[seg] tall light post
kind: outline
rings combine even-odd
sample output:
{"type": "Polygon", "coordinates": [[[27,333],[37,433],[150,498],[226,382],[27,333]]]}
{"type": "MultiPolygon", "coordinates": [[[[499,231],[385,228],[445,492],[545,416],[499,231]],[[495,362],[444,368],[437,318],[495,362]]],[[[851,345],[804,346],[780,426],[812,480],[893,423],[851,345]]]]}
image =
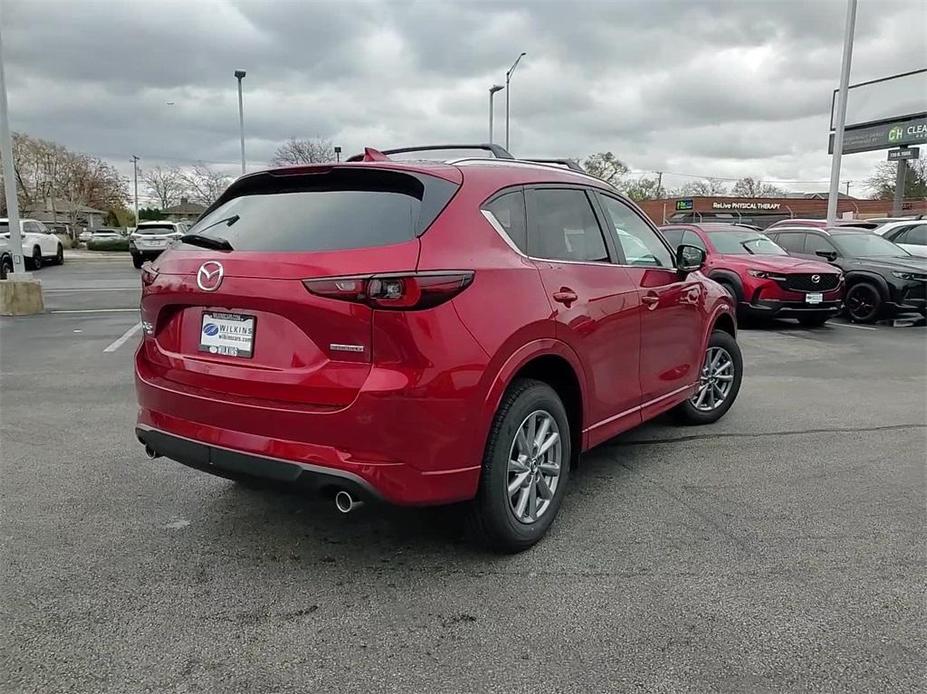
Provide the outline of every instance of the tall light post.
{"type": "Polygon", "coordinates": [[[2,166],[4,181],[8,223],[13,261],[13,274],[24,275],[25,270],[20,222],[19,218],[16,182],[12,152],[12,140],[9,126],[7,94],[2,55],[2,41],[0,41],[0,155],[3,159],[2,166]]]}
{"type": "Polygon", "coordinates": [[[242,80],[246,75],[246,71],[242,70],[235,70],[234,75],[237,79],[239,115],[240,133],[241,159],[241,172],[244,176],[246,167],[245,152],[244,125],[243,122],[243,108],[242,85],[242,80]]]}
{"type": "Polygon", "coordinates": [[[494,138],[493,129],[494,105],[493,105],[495,93],[504,89],[504,87],[500,85],[492,85],[489,89],[489,144],[493,144],[493,136],[494,138]]]}
{"type": "Polygon", "coordinates": [[[857,0],[848,0],[842,62],[837,104],[837,118],[832,159],[832,167],[827,212],[827,222],[833,225],[837,214],[840,170],[845,128],[849,76],[851,64],[857,4],[857,0]]]}
{"type": "Polygon", "coordinates": [[[526,52],[521,52],[510,69],[506,73],[506,83],[505,88],[506,92],[505,99],[505,121],[505,147],[508,151],[510,142],[510,84],[511,78],[516,68],[522,57],[526,55],[526,52]]]}

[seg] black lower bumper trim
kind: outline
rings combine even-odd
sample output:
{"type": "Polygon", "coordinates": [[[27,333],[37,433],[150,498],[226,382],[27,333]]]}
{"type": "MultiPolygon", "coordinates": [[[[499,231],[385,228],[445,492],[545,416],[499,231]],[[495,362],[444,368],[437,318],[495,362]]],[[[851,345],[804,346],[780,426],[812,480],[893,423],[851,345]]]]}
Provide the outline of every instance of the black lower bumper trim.
{"type": "Polygon", "coordinates": [[[744,313],[759,316],[797,317],[802,315],[821,314],[837,315],[842,308],[841,302],[824,302],[817,304],[798,303],[774,301],[770,300],[764,301],[763,300],[753,303],[741,303],[741,309],[744,313]]]}
{"type": "Polygon", "coordinates": [[[155,430],[140,427],[135,430],[138,440],[159,455],[193,468],[219,476],[234,479],[246,479],[284,486],[297,487],[322,494],[343,490],[350,492],[355,498],[372,501],[377,500],[379,496],[374,489],[360,479],[349,473],[310,466],[288,461],[243,453],[201,443],[155,430]]]}

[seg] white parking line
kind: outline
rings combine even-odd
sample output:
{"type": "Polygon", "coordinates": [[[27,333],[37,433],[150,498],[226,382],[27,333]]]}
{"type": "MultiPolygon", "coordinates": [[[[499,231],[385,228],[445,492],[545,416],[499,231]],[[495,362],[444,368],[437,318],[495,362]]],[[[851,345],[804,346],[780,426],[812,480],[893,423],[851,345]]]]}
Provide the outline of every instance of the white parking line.
{"type": "Polygon", "coordinates": [[[139,308],[102,308],[100,309],[78,309],[56,310],[52,310],[48,313],[57,314],[74,314],[97,313],[122,312],[138,312],[139,308]]]}
{"type": "Polygon", "coordinates": [[[114,352],[135,334],[141,327],[141,323],[137,323],[131,327],[121,336],[104,349],[103,352],[114,352]]]}
{"type": "Polygon", "coordinates": [[[853,324],[835,323],[831,322],[827,325],[835,327],[842,327],[859,329],[872,331],[876,331],[879,329],[875,327],[862,326],[853,324]]]}
{"type": "Polygon", "coordinates": [[[134,286],[120,287],[98,288],[47,288],[43,289],[44,293],[74,293],[97,292],[124,292],[134,290],[139,290],[142,288],[132,285],[134,286]]]}

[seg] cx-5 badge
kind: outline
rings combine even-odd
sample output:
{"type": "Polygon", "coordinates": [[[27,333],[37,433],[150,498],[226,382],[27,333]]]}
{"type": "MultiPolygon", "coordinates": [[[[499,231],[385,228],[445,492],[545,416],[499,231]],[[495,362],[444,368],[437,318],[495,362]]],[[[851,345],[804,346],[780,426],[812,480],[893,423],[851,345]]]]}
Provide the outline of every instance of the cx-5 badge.
{"type": "Polygon", "coordinates": [[[201,265],[198,270],[196,279],[198,287],[202,290],[209,292],[216,291],[221,284],[223,278],[224,272],[223,266],[217,261],[207,261],[201,265]]]}

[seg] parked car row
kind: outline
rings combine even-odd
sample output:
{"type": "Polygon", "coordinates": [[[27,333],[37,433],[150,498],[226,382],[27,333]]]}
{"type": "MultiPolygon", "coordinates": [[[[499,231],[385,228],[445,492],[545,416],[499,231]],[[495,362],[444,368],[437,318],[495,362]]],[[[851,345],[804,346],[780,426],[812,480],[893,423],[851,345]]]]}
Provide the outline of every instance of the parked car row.
{"type": "Polygon", "coordinates": [[[804,325],[820,325],[845,308],[848,317],[855,322],[869,323],[905,312],[927,313],[927,259],[911,254],[908,247],[925,254],[924,232],[927,226],[919,221],[893,222],[871,230],[846,224],[828,227],[825,220],[792,220],[771,225],[764,233],[737,224],[665,225],[660,229],[672,244],[686,243],[704,248],[708,257],[705,272],[719,283],[736,299],[740,316],[796,317],[804,325]],[[888,237],[911,241],[907,248],[888,241],[888,237]]]}

